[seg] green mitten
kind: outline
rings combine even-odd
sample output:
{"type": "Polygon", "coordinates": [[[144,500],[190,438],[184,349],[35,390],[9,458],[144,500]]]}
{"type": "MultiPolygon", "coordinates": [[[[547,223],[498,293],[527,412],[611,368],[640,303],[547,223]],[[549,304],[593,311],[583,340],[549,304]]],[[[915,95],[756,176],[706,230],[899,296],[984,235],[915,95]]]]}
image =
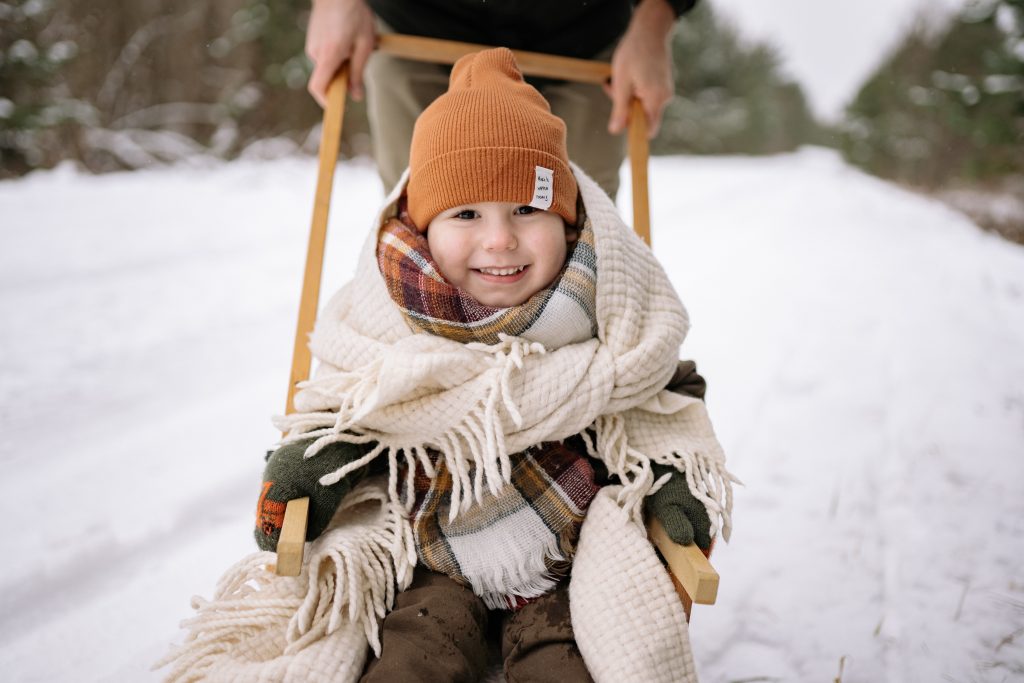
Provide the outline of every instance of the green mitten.
{"type": "Polygon", "coordinates": [[[665,465],[652,463],[655,481],[667,473],[671,473],[670,479],[654,494],[647,497],[646,502],[647,511],[659,520],[670,538],[677,543],[684,545],[696,544],[705,551],[711,546],[710,519],[703,503],[696,499],[691,492],[687,483],[685,474],[665,465]]]}
{"type": "Polygon", "coordinates": [[[333,485],[325,486],[319,483],[320,478],[361,457],[368,452],[368,446],[338,442],[326,446],[312,458],[304,459],[304,452],[314,439],[309,439],[282,446],[270,455],[263,476],[263,486],[258,505],[255,538],[260,550],[275,551],[283,523],[287,501],[308,496],[310,500],[306,540],[311,541],[318,537],[328,525],[342,499],[365,476],[365,467],[350,473],[333,485]]]}

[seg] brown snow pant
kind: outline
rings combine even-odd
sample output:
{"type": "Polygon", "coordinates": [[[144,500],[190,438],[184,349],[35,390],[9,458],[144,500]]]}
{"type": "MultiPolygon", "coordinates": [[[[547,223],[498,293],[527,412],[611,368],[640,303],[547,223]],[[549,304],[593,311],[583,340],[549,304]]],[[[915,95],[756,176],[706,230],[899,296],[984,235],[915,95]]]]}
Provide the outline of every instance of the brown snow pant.
{"type": "Polygon", "coordinates": [[[382,650],[380,659],[371,658],[361,679],[362,683],[473,683],[483,680],[489,669],[490,649],[487,637],[491,626],[500,633],[500,656],[504,663],[505,680],[509,683],[582,683],[592,681],[575,643],[570,622],[567,581],[561,582],[555,590],[514,612],[488,610],[481,599],[446,576],[420,568],[416,572],[411,586],[397,596],[394,609],[385,617],[382,627],[382,650]]]}
{"type": "MultiPolygon", "coordinates": [[[[436,98],[447,91],[450,67],[441,65],[398,58],[375,50],[367,65],[365,75],[367,86],[367,112],[372,135],[374,154],[386,192],[390,192],[409,163],[409,148],[416,117],[436,98]]],[[[545,80],[539,89],[550,105],[553,113],[566,123],[569,158],[576,163],[614,199],[619,185],[619,169],[626,155],[625,137],[611,135],[606,131],[613,103],[599,85],[545,80]]],[[[595,56],[596,60],[609,61],[613,51],[613,45],[595,56]]],[[[392,29],[378,19],[378,32],[393,33],[392,29]]]]}

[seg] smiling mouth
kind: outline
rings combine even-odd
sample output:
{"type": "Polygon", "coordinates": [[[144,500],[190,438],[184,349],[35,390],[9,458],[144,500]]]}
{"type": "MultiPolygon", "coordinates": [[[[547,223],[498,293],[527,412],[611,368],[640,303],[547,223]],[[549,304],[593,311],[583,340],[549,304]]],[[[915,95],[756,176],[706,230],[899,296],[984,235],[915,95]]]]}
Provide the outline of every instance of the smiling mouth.
{"type": "Polygon", "coordinates": [[[524,266],[501,268],[485,268],[473,269],[479,272],[487,275],[498,276],[509,276],[517,274],[528,268],[524,265],[524,266]]]}
{"type": "Polygon", "coordinates": [[[529,265],[500,268],[483,268],[473,269],[473,271],[482,281],[494,284],[504,285],[517,283],[526,276],[529,265]]]}

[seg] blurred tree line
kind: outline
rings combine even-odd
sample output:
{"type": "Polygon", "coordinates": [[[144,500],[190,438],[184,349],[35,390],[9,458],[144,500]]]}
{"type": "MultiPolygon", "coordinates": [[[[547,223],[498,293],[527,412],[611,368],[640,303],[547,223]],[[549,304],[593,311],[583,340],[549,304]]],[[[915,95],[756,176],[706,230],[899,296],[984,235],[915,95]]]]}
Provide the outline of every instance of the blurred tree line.
{"type": "Polygon", "coordinates": [[[913,25],[896,48],[865,83],[847,108],[841,147],[848,158],[873,173],[926,187],[936,187],[957,179],[981,181],[1024,172],[1024,0],[987,0],[969,3],[961,13],[935,27],[925,16],[913,25]]]}
{"type": "Polygon", "coordinates": [[[770,45],[741,39],[738,30],[714,11],[712,3],[703,1],[678,24],[672,42],[676,95],[666,108],[659,136],[651,146],[654,154],[769,154],[790,151],[803,144],[827,144],[826,134],[813,117],[800,86],[782,74],[780,53],[770,45]]]}
{"type": "MultiPolygon", "coordinates": [[[[243,153],[277,155],[317,143],[306,139],[320,116],[320,109],[304,91],[309,68],[303,53],[304,30],[308,15],[308,0],[195,0],[186,4],[151,0],[96,3],[83,0],[0,0],[0,177],[14,175],[71,158],[98,172],[204,157],[231,158],[243,153]]],[[[357,112],[348,121],[347,150],[358,144],[365,125],[357,112]]]]}
{"type": "MultiPolygon", "coordinates": [[[[51,166],[68,157],[97,172],[185,160],[281,155],[300,149],[315,151],[320,110],[304,90],[310,67],[303,51],[309,0],[195,0],[186,4],[151,0],[97,3],[81,0],[0,0],[0,178],[51,166]]],[[[668,106],[661,134],[652,147],[655,153],[774,153],[816,140],[819,134],[799,87],[780,75],[778,55],[768,46],[743,43],[733,27],[719,19],[706,1],[681,22],[673,43],[678,95],[668,106]]],[[[347,110],[343,154],[369,153],[365,109],[356,105],[347,110]]]]}
{"type": "Polygon", "coordinates": [[[958,14],[936,21],[934,16],[922,15],[862,87],[848,107],[838,135],[845,158],[872,173],[925,190],[968,214],[977,223],[1024,245],[1024,0],[971,0],[958,14]]]}

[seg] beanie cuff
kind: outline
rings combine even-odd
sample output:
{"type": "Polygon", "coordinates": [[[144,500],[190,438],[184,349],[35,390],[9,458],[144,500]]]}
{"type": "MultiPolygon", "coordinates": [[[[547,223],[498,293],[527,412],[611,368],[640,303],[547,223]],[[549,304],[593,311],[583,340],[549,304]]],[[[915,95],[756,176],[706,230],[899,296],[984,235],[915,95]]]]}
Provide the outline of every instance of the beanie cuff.
{"type": "Polygon", "coordinates": [[[537,182],[536,166],[552,170],[552,185],[551,204],[546,210],[559,215],[571,226],[576,222],[577,183],[569,166],[558,157],[540,150],[518,147],[475,147],[457,150],[435,157],[418,168],[411,176],[407,187],[410,217],[421,231],[425,231],[430,221],[444,210],[461,205],[491,201],[531,205],[534,199],[537,182]]]}

